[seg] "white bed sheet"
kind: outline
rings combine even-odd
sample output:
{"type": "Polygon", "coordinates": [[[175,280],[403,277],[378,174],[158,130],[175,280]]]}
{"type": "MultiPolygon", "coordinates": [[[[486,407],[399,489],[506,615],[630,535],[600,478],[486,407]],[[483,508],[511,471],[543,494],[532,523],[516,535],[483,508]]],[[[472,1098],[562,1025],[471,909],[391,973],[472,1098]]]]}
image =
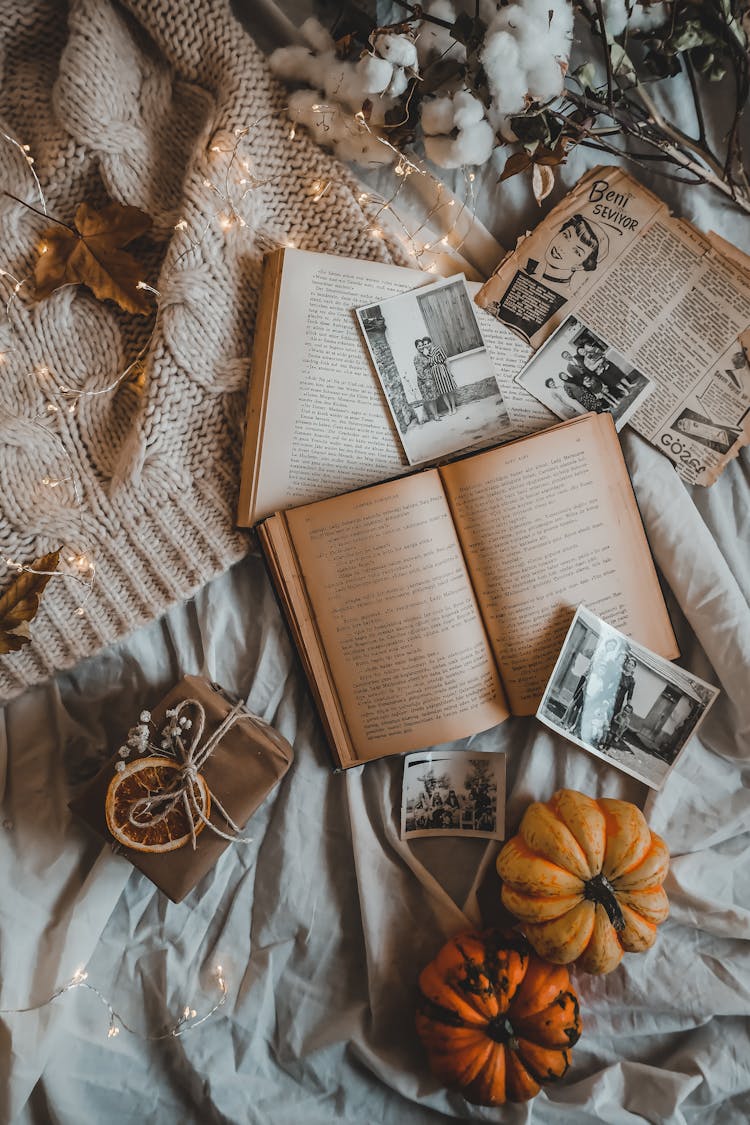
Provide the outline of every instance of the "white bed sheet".
{"type": "MultiPolygon", "coordinates": [[[[620,969],[603,979],[577,975],[585,1030],[567,1078],[525,1106],[483,1111],[442,1090],[428,1073],[412,1027],[416,976],[445,938],[479,919],[475,890],[498,846],[474,841],[398,840],[401,762],[392,759],[336,775],[260,559],[253,554],[164,619],[54,682],[35,688],[0,711],[0,760],[6,797],[0,819],[0,975],[3,1006],[20,1007],[42,1001],[83,967],[128,1024],[154,1036],[188,1005],[203,1014],[217,998],[211,968],[221,962],[230,988],[227,1003],[211,1020],[180,1038],[151,1043],[125,1032],[108,1040],[108,1012],[93,993],[74,989],[37,1012],[0,1017],[0,1053],[8,1080],[0,1090],[0,1121],[73,1125],[139,1121],[220,1123],[434,1123],[448,1119],[504,1122],[729,1125],[750,1119],[750,519],[750,461],[744,452],[710,491],[682,485],[668,462],[634,435],[625,435],[625,447],[654,556],[669,587],[669,605],[686,665],[723,692],[660,795],[559,739],[532,720],[514,720],[471,741],[474,747],[508,752],[508,826],[513,831],[528,801],[547,798],[560,785],[635,800],[674,853],[666,887],[673,910],[648,955],[626,957],[620,969]],[[171,905],[148,881],[69,819],[67,800],[140,712],[185,672],[203,673],[242,695],[293,742],[297,759],[288,778],[251,822],[253,844],[230,848],[183,905],[171,905]]],[[[670,189],[668,199],[749,250],[747,223],[708,194],[670,189]]],[[[494,234],[507,241],[531,219],[521,184],[510,185],[507,212],[482,211],[494,234]]],[[[571,184],[582,169],[575,165],[564,174],[571,184]]]]}

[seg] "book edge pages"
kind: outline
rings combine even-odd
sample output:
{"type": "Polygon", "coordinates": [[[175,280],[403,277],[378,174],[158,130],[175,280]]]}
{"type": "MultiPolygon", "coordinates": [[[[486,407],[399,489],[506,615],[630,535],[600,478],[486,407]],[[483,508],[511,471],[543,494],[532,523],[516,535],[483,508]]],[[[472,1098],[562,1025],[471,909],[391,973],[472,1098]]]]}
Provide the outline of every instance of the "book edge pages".
{"type": "Polygon", "coordinates": [[[250,528],[255,520],[262,451],[279,307],[280,290],[286,252],[283,248],[265,256],[251,363],[238,505],[237,526],[250,528]]]}
{"type": "Polygon", "coordinates": [[[304,671],[333,755],[339,767],[345,769],[361,763],[353,744],[313,613],[284,513],[277,513],[263,520],[256,530],[270,576],[304,671]],[[290,570],[297,589],[292,591],[289,584],[290,570]],[[284,558],[280,558],[280,547],[284,552],[284,558]]]}

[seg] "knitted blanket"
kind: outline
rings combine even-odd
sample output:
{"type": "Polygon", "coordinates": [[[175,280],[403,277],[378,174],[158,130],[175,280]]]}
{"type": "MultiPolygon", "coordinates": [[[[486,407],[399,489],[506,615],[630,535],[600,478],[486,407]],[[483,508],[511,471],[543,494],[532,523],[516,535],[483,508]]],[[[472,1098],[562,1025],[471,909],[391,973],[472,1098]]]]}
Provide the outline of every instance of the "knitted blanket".
{"type": "MultiPolygon", "coordinates": [[[[273,80],[260,53],[230,12],[229,0],[177,3],[173,0],[71,0],[68,9],[53,0],[28,0],[3,19],[0,128],[34,155],[30,166],[21,150],[0,137],[0,188],[38,207],[39,199],[31,169],[37,172],[49,213],[68,223],[82,200],[101,205],[107,198],[138,206],[152,216],[155,229],[138,247],[148,283],[160,293],[151,323],[97,300],[81,286],[68,286],[35,303],[30,279],[45,221],[8,197],[0,198],[0,258],[6,319],[0,320],[0,436],[0,558],[27,562],[62,544],[69,558],[81,554],[95,563],[95,583],[83,602],[80,582],[55,578],[47,587],[28,647],[0,659],[0,700],[72,664],[163,613],[248,552],[250,539],[233,528],[254,317],[264,250],[290,239],[303,248],[399,261],[391,243],[369,237],[354,178],[300,134],[291,138],[284,90],[273,80]],[[253,178],[235,193],[242,200],[237,219],[223,230],[221,194],[248,174],[232,155],[237,130],[246,129],[253,178]],[[74,412],[49,407],[51,388],[61,385],[84,392],[74,412]],[[144,356],[112,392],[107,390],[146,344],[144,356]],[[322,198],[311,186],[315,180],[333,182],[322,198]]],[[[13,576],[0,570],[0,593],[13,576]]]]}

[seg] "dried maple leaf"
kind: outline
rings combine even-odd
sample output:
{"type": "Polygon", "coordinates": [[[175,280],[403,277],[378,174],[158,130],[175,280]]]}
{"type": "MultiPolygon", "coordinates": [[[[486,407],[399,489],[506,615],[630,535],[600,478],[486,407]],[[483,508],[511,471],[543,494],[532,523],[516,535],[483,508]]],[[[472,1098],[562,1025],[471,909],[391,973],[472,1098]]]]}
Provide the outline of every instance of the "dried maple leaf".
{"type": "Polygon", "coordinates": [[[126,311],[147,315],[152,307],[137,283],[143,280],[144,269],[130,253],[122,248],[151,227],[151,218],[137,207],[111,202],[99,210],[84,202],[77,206],[74,220],[75,229],[61,223],[43,232],[41,252],[35,267],[36,294],[40,298],[46,297],[63,284],[80,283],[89,287],[97,298],[113,300],[126,311]]]}
{"type": "Polygon", "coordinates": [[[28,624],[35,616],[39,607],[41,596],[51,576],[58,566],[60,549],[34,560],[29,569],[21,572],[11,585],[0,598],[0,655],[17,651],[29,643],[28,624]],[[49,573],[32,573],[28,571],[44,571],[49,573]]]}

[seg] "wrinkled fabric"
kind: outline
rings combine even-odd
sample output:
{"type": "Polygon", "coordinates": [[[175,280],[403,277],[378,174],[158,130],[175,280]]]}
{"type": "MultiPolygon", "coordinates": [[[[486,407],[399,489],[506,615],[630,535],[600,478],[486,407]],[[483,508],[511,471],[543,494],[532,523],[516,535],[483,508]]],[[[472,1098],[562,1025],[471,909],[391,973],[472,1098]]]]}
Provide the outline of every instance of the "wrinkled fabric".
{"type": "MultiPolygon", "coordinates": [[[[0,820],[0,994],[2,1007],[25,1007],[44,1000],[83,967],[127,1024],[142,1035],[159,1036],[189,1005],[203,1016],[218,999],[212,969],[220,962],[228,982],[228,1001],[210,1020],[181,1037],[149,1042],[125,1031],[108,1040],[108,1010],[91,991],[71,990],[35,1013],[0,1016],[0,1057],[7,1080],[0,1088],[1,1122],[112,1125],[135,1121],[298,1125],[432,1124],[450,1120],[589,1125],[743,1125],[750,1117],[750,609],[750,459],[745,451],[710,491],[685,487],[667,461],[633,434],[624,436],[626,455],[686,666],[723,692],[658,795],[528,719],[516,719],[458,745],[508,754],[507,832],[514,832],[529,800],[545,800],[560,785],[637,802],[674,856],[666,885],[672,912],[649,953],[629,956],[604,979],[574,973],[585,1028],[567,1077],[527,1105],[479,1110],[431,1078],[412,1026],[417,974],[449,936],[480,921],[478,889],[499,845],[467,840],[398,840],[402,762],[395,758],[336,774],[260,558],[254,553],[162,620],[58,679],[29,691],[0,712],[0,760],[5,797],[0,820]],[[251,845],[231,848],[182,905],[172,905],[150,883],[69,817],[66,801],[97,769],[130,724],[184,673],[205,674],[240,694],[294,744],[296,759],[289,776],[250,822],[251,845]]],[[[749,250],[747,223],[708,192],[688,192],[659,181],[655,188],[749,250]]],[[[513,183],[509,207],[493,219],[482,195],[483,216],[505,241],[535,219],[513,205],[523,188],[513,183]]],[[[563,171],[570,186],[582,168],[563,171]]]]}

